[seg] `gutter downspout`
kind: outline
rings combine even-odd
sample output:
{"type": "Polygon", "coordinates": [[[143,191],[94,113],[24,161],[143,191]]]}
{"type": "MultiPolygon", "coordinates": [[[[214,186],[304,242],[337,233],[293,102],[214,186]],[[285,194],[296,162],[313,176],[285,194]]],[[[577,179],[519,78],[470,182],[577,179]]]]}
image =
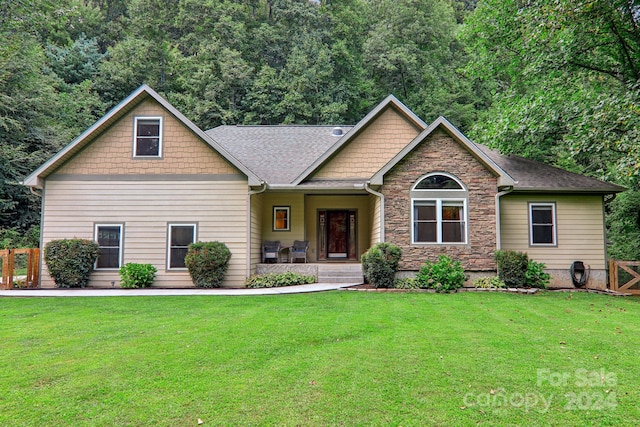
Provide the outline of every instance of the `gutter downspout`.
{"type": "Polygon", "coordinates": [[[364,189],[369,193],[380,198],[380,243],[385,241],[385,198],[383,194],[374,190],[370,188],[370,181],[366,181],[364,184],[364,189]]]}
{"type": "Polygon", "coordinates": [[[247,243],[246,254],[247,252],[246,263],[246,278],[250,277],[251,273],[251,234],[252,230],[251,217],[252,210],[251,203],[251,198],[253,195],[263,193],[268,187],[266,182],[262,181],[261,186],[258,190],[252,190],[248,191],[247,198],[247,235],[246,239],[247,243]]]}
{"type": "Polygon", "coordinates": [[[503,196],[513,191],[513,186],[509,186],[507,190],[499,191],[495,196],[496,225],[496,250],[501,250],[501,228],[500,224],[501,222],[500,199],[503,196]]]}

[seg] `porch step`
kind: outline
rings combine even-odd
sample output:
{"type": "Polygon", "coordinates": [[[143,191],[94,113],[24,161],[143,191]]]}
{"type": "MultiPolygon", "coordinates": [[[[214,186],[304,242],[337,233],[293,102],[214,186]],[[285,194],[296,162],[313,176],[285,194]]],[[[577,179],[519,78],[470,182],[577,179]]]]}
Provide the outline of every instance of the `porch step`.
{"type": "Polygon", "coordinates": [[[342,283],[357,284],[364,283],[364,279],[362,272],[361,264],[349,263],[336,263],[332,264],[318,264],[318,283],[342,283]]]}

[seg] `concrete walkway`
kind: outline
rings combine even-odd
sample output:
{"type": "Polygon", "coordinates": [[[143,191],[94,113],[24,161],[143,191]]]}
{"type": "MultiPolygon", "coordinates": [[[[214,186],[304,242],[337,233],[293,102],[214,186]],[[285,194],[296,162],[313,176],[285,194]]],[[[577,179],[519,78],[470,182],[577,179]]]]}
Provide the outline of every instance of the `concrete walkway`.
{"type": "Polygon", "coordinates": [[[335,290],[357,284],[347,284],[343,283],[335,284],[330,284],[314,283],[316,284],[271,288],[247,289],[230,289],[226,288],[210,289],[193,288],[181,289],[160,289],[156,288],[138,289],[120,289],[122,288],[108,289],[87,288],[79,289],[26,289],[0,290],[0,297],[87,297],[110,296],[177,296],[200,295],[225,296],[262,295],[272,295],[302,293],[317,292],[335,290]]]}

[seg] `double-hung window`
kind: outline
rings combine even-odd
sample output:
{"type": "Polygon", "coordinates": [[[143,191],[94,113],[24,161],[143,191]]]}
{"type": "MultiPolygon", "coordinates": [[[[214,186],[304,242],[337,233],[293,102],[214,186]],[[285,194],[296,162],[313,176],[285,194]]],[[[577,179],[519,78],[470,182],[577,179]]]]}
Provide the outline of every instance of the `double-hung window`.
{"type": "Polygon", "coordinates": [[[134,157],[140,157],[144,158],[155,157],[162,157],[162,117],[135,117],[134,124],[134,157]]]}
{"type": "Polygon", "coordinates": [[[290,231],[290,207],[286,206],[273,206],[273,231],[290,231]]]}
{"type": "Polygon", "coordinates": [[[169,224],[168,229],[168,269],[186,269],[185,258],[188,250],[189,244],[196,242],[196,224],[169,224]]]}
{"type": "Polygon", "coordinates": [[[557,242],[556,224],[555,203],[529,203],[529,222],[530,228],[529,232],[530,236],[530,244],[533,246],[541,245],[548,246],[555,246],[557,242]]]}
{"type": "Polygon", "coordinates": [[[412,243],[451,244],[467,243],[467,191],[461,182],[456,178],[447,174],[439,173],[428,175],[419,180],[411,191],[412,209],[412,243]]]}
{"type": "Polygon", "coordinates": [[[121,265],[122,255],[122,238],[123,224],[95,224],[95,240],[98,244],[100,249],[100,254],[95,264],[95,269],[119,269],[121,265]]]}

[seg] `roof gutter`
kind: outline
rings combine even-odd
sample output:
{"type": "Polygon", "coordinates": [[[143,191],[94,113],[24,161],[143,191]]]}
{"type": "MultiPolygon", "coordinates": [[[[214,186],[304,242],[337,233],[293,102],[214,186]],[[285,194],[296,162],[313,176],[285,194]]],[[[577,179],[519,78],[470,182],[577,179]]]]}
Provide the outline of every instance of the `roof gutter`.
{"type": "Polygon", "coordinates": [[[250,277],[251,273],[251,236],[252,232],[251,221],[251,213],[252,209],[251,202],[251,197],[256,194],[259,194],[265,191],[269,187],[265,181],[261,181],[259,189],[255,190],[249,190],[247,194],[247,212],[246,216],[247,226],[246,228],[247,232],[246,240],[247,244],[246,251],[246,278],[250,277]]]}
{"type": "Polygon", "coordinates": [[[385,220],[384,222],[385,214],[385,198],[383,194],[377,191],[373,190],[370,186],[370,181],[366,181],[364,184],[364,190],[373,195],[379,197],[380,201],[380,242],[385,242],[385,220]]]}
{"type": "Polygon", "coordinates": [[[495,201],[496,223],[496,250],[501,250],[501,220],[500,199],[501,197],[513,191],[513,186],[509,186],[507,189],[499,192],[495,195],[495,201]]]}

